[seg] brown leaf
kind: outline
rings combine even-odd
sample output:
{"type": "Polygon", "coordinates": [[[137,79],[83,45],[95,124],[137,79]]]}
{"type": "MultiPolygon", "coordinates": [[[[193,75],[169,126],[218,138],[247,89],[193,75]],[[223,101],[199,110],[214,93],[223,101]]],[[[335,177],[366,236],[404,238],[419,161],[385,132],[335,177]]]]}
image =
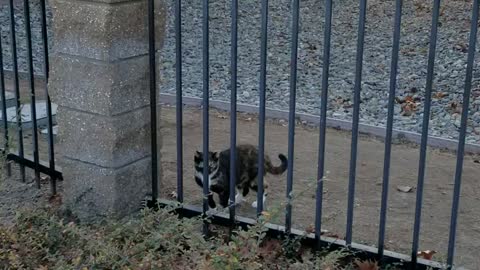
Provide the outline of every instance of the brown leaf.
{"type": "Polygon", "coordinates": [[[437,99],[441,99],[449,95],[448,93],[442,92],[437,92],[433,94],[433,98],[437,99]]]}
{"type": "Polygon", "coordinates": [[[58,194],[54,194],[56,195],[52,195],[49,199],[49,202],[50,204],[58,206],[62,204],[62,197],[58,194]]]}
{"type": "Polygon", "coordinates": [[[404,102],[408,103],[409,102],[414,102],[414,100],[413,96],[406,96],[404,100],[404,102]]]}
{"type": "Polygon", "coordinates": [[[408,193],[412,191],[413,189],[413,187],[409,186],[397,186],[397,190],[401,192],[408,193]]]}
{"type": "Polygon", "coordinates": [[[456,101],[451,101],[453,102],[450,102],[447,109],[452,113],[460,113],[462,112],[462,108],[463,106],[456,101]]]}
{"type": "Polygon", "coordinates": [[[173,191],[169,193],[169,196],[173,199],[177,199],[178,195],[176,191],[173,191]]]}
{"type": "Polygon", "coordinates": [[[417,252],[417,256],[427,260],[432,260],[434,254],[438,253],[437,252],[433,250],[424,250],[426,251],[421,251],[417,252]]]}
{"type": "Polygon", "coordinates": [[[217,117],[221,119],[226,119],[229,118],[225,115],[221,114],[217,114],[217,117]]]}
{"type": "Polygon", "coordinates": [[[401,111],[401,115],[404,116],[411,116],[417,109],[417,105],[415,102],[411,101],[405,101],[401,106],[402,110],[401,111]]]}
{"type": "Polygon", "coordinates": [[[312,224],[311,224],[305,228],[305,231],[308,233],[314,233],[315,231],[315,226],[312,224]]]}
{"type": "Polygon", "coordinates": [[[337,234],[332,232],[328,232],[328,231],[322,234],[323,236],[339,239],[343,239],[337,234]]]}
{"type": "Polygon", "coordinates": [[[454,46],[454,49],[463,53],[466,53],[468,50],[468,44],[458,44],[454,46]]]}
{"type": "Polygon", "coordinates": [[[379,270],[380,268],[377,261],[373,261],[369,260],[361,261],[357,259],[357,260],[354,261],[355,265],[356,265],[358,270],[379,270]]]}

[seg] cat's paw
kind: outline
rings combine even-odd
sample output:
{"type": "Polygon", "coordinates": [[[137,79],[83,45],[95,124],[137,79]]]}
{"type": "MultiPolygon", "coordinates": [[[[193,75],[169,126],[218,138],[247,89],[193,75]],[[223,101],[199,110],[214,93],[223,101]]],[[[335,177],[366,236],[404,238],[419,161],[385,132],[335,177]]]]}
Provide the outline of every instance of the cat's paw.
{"type": "Polygon", "coordinates": [[[235,200],[235,204],[238,205],[242,204],[242,203],[246,202],[246,199],[242,198],[236,198],[235,200]]]}
{"type": "Polygon", "coordinates": [[[257,208],[257,201],[255,201],[250,205],[254,208],[257,208]]]}
{"type": "Polygon", "coordinates": [[[218,213],[218,208],[216,207],[214,208],[208,208],[210,209],[206,211],[206,215],[208,216],[212,216],[213,214],[218,213]]]}

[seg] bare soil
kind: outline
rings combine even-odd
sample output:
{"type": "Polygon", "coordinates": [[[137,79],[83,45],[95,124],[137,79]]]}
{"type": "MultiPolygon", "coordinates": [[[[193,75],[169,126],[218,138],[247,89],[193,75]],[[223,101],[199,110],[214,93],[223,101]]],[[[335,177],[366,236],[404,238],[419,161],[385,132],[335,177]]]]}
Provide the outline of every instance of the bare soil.
{"type": "MultiPolygon", "coordinates": [[[[420,250],[435,250],[439,252],[434,258],[443,262],[447,251],[456,156],[452,153],[429,148],[425,182],[420,244],[420,250]]],[[[387,249],[408,254],[411,247],[415,207],[419,150],[417,146],[397,143],[393,145],[387,219],[386,244],[387,249]],[[397,186],[412,186],[414,191],[407,193],[398,191],[397,186]]],[[[376,246],[378,235],[384,153],[384,143],[377,139],[360,135],[357,169],[353,234],[354,241],[376,246]]],[[[328,129],[327,134],[326,161],[327,179],[324,183],[322,228],[326,229],[342,238],[345,234],[351,134],[343,131],[328,129]]],[[[295,137],[294,183],[294,194],[302,194],[293,200],[293,227],[300,229],[305,229],[313,226],[315,215],[315,193],[318,153],[318,129],[304,125],[297,125],[295,137]]],[[[456,258],[457,265],[473,269],[480,269],[480,259],[478,255],[480,235],[480,189],[478,156],[466,156],[464,165],[458,224],[456,258]]],[[[195,150],[202,150],[202,114],[199,108],[185,108],[183,125],[184,135],[184,192],[185,202],[201,206],[201,188],[195,184],[193,174],[193,155],[195,150]]],[[[162,148],[161,153],[162,191],[165,197],[172,196],[176,189],[176,127],[174,107],[163,107],[161,113],[162,148]]],[[[278,153],[287,153],[288,123],[283,120],[268,120],[266,127],[266,151],[275,162],[278,153]]],[[[211,110],[210,117],[210,150],[222,150],[229,147],[230,118],[228,113],[211,110]]],[[[258,121],[253,115],[238,114],[238,143],[258,144],[258,121]]],[[[266,176],[270,184],[270,194],[267,207],[275,209],[283,205],[286,195],[286,174],[279,177],[266,176]]],[[[247,196],[248,202],[240,206],[238,214],[254,218],[255,210],[250,204],[256,199],[256,194],[252,193],[247,196]]],[[[276,220],[283,225],[283,213],[276,220]]]]}
{"type": "MultiPolygon", "coordinates": [[[[444,262],[447,250],[456,156],[452,152],[429,149],[428,154],[421,227],[420,250],[435,250],[439,252],[433,258],[444,262]]],[[[416,145],[395,142],[392,153],[386,237],[386,247],[390,250],[409,254],[411,247],[416,196],[419,150],[416,145]],[[406,193],[397,190],[397,186],[412,186],[412,192],[406,193]]],[[[377,244],[381,198],[384,150],[384,143],[379,139],[361,135],[359,140],[353,232],[353,241],[375,246],[377,244]]],[[[322,228],[343,238],[345,234],[351,134],[340,130],[327,129],[326,163],[327,177],[324,183],[322,228]]],[[[312,228],[315,217],[315,192],[318,158],[318,129],[304,124],[297,124],[295,137],[294,194],[298,195],[293,202],[293,227],[299,229],[312,228]]],[[[456,264],[470,269],[480,269],[480,259],[478,255],[480,235],[480,165],[478,156],[465,156],[457,235],[456,264]]],[[[187,203],[201,206],[202,190],[193,181],[193,154],[195,150],[202,150],[202,114],[199,108],[185,107],[183,124],[184,136],[184,196],[187,203]]],[[[161,172],[160,189],[164,197],[171,198],[176,189],[176,133],[175,108],[164,105],[161,109],[159,132],[162,136],[160,159],[161,172]]],[[[42,185],[42,192],[37,192],[33,183],[26,185],[19,183],[18,171],[13,170],[17,182],[2,181],[0,192],[0,221],[10,221],[17,207],[33,205],[47,201],[50,193],[48,182],[42,185]]],[[[266,131],[266,151],[274,162],[279,162],[276,157],[278,153],[287,153],[288,123],[284,120],[267,120],[266,131]]],[[[210,150],[222,150],[229,147],[230,118],[228,113],[211,109],[210,117],[210,150]]],[[[258,122],[254,115],[238,114],[238,143],[258,144],[258,122]]],[[[286,195],[286,174],[278,177],[266,176],[270,184],[270,192],[267,207],[271,210],[283,207],[286,195]]],[[[253,192],[247,196],[247,202],[239,207],[237,213],[242,216],[255,217],[255,209],[250,206],[257,195],[253,192]]],[[[48,160],[46,136],[39,136],[40,160],[48,160]]],[[[24,134],[25,154],[31,155],[31,132],[27,130],[24,134]]],[[[276,219],[279,225],[284,223],[283,212],[276,219]]],[[[32,171],[27,169],[28,181],[32,180],[32,171]]]]}

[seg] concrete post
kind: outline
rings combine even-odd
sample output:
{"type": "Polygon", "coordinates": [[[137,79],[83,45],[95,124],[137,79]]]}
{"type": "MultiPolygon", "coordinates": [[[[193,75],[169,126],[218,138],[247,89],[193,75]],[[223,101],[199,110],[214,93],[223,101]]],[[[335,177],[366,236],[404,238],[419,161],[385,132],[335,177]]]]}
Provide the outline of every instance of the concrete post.
{"type": "MultiPolygon", "coordinates": [[[[50,89],[52,94],[52,100],[59,105],[57,120],[59,127],[59,142],[57,146],[60,152],[59,161],[65,179],[64,190],[64,200],[69,208],[84,221],[107,216],[119,217],[139,208],[141,201],[150,190],[151,176],[148,45],[147,17],[147,0],[52,0],[53,20],[53,52],[51,59],[50,89]]],[[[156,9],[156,28],[157,48],[162,45],[165,21],[162,0],[157,0],[156,9]]]]}

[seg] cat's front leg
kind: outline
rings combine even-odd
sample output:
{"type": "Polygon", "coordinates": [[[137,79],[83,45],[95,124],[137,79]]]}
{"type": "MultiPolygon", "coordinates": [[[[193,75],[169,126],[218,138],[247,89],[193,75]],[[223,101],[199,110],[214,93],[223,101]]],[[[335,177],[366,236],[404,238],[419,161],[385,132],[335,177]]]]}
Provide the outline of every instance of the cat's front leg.
{"type": "MultiPolygon", "coordinates": [[[[263,205],[264,207],[262,208],[266,209],[265,202],[266,204],[267,193],[264,193],[263,196],[263,205]]],[[[252,206],[253,208],[257,208],[258,204],[257,201],[254,201],[252,204],[252,206]]]]}
{"type": "Polygon", "coordinates": [[[217,212],[217,206],[214,200],[213,194],[211,191],[207,196],[208,203],[209,209],[206,213],[209,217],[210,216],[217,212]]]}

